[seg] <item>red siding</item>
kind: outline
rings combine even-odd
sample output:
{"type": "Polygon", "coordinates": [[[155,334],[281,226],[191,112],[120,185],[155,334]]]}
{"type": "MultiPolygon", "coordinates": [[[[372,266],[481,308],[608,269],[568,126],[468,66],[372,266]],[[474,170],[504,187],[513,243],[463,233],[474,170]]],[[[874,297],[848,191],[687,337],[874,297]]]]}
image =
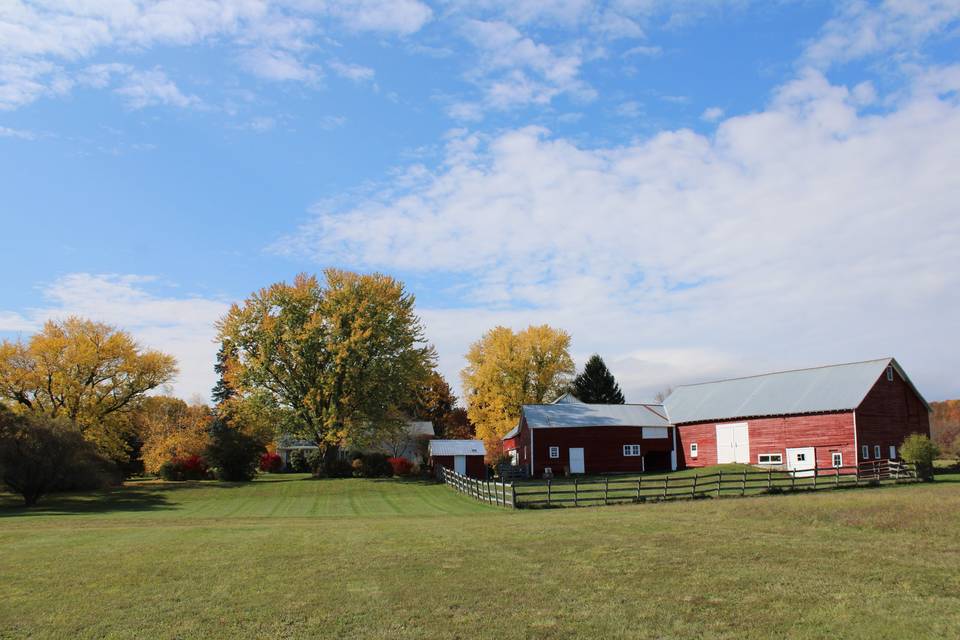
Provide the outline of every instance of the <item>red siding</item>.
{"type": "Polygon", "coordinates": [[[855,462],[853,418],[852,412],[790,416],[689,424],[677,426],[679,440],[678,457],[682,465],[688,467],[701,467],[717,464],[716,424],[748,423],[750,459],[751,464],[756,464],[760,453],[781,453],[786,464],[786,448],[815,447],[817,467],[830,467],[832,463],[832,452],[842,452],[844,465],[851,465],[855,462]],[[698,444],[698,458],[690,459],[690,443],[698,444]]]}
{"type": "MultiPolygon", "coordinates": [[[[466,476],[478,479],[486,479],[487,475],[487,469],[483,455],[470,455],[466,457],[466,476]]],[[[442,466],[451,470],[455,470],[454,456],[433,456],[431,459],[433,467],[442,466]]]]}
{"type": "Polygon", "coordinates": [[[874,445],[881,445],[881,459],[889,458],[889,446],[896,446],[899,452],[900,443],[909,435],[915,432],[930,436],[929,414],[922,400],[913,389],[895,370],[892,381],[887,380],[886,371],[876,382],[856,412],[857,436],[859,445],[869,445],[869,460],[874,459],[874,445]]]}
{"type": "MultiPolygon", "coordinates": [[[[642,439],[642,427],[610,426],[589,427],[539,428],[533,430],[534,477],[541,476],[545,467],[551,467],[555,475],[562,475],[569,466],[569,448],[584,448],[584,473],[591,474],[621,472],[641,472],[645,455],[648,471],[655,467],[661,470],[669,470],[672,447],[672,435],[664,439],[642,439]],[[641,446],[642,456],[623,456],[623,446],[627,444],[637,444],[641,446]],[[559,458],[549,458],[549,449],[552,445],[559,448],[559,458]]],[[[529,452],[529,428],[520,433],[528,439],[520,441],[528,445],[524,448],[529,452]]],[[[529,456],[524,460],[521,453],[521,464],[529,464],[529,456]]],[[[668,429],[668,435],[674,430],[668,429]]]]}

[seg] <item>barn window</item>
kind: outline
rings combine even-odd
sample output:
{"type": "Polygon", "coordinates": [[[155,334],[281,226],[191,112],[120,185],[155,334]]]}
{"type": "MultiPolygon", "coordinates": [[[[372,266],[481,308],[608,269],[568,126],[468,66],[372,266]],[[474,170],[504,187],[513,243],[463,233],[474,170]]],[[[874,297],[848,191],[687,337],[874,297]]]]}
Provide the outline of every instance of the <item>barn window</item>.
{"type": "Polygon", "coordinates": [[[862,445],[861,450],[861,455],[862,459],[867,460],[869,459],[869,446],[867,445],[862,445]]]}
{"type": "Polygon", "coordinates": [[[842,453],[838,452],[832,452],[832,466],[835,468],[839,468],[843,466],[842,461],[842,453]]]}
{"type": "Polygon", "coordinates": [[[559,447],[555,446],[551,446],[550,448],[549,446],[549,457],[553,459],[558,458],[559,458],[559,447]]]}
{"type": "Polygon", "coordinates": [[[894,380],[894,375],[893,368],[892,366],[888,366],[886,370],[886,378],[889,382],[894,380]]]}
{"type": "Polygon", "coordinates": [[[635,457],[641,455],[640,449],[640,445],[636,444],[623,445],[623,455],[629,457],[635,457]]]}
{"type": "Polygon", "coordinates": [[[894,445],[890,445],[889,448],[889,460],[893,460],[897,459],[897,453],[896,446],[894,445]]]}
{"type": "Polygon", "coordinates": [[[876,459],[880,459],[881,457],[881,446],[879,445],[874,445],[874,458],[876,459]]]}
{"type": "Polygon", "coordinates": [[[691,443],[690,446],[690,454],[691,458],[697,458],[698,456],[698,447],[697,443],[691,443]]]}
{"type": "MultiPolygon", "coordinates": [[[[778,453],[769,453],[765,454],[758,454],[758,464],[782,464],[782,454],[778,453]]],[[[798,454],[798,460],[800,456],[804,454],[798,454]]]]}

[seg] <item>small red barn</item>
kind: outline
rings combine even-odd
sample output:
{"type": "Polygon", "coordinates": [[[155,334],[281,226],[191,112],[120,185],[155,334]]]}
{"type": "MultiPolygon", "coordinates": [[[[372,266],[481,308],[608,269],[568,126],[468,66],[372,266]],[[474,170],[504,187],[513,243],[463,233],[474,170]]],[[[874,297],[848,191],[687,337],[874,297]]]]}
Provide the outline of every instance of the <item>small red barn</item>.
{"type": "Polygon", "coordinates": [[[551,404],[523,405],[518,425],[503,437],[504,449],[516,465],[525,467],[532,477],[540,477],[548,467],[553,475],[634,472],[677,469],[674,429],[667,419],[662,405],[633,404],[629,405],[585,404],[568,395],[551,404]]]}
{"type": "Polygon", "coordinates": [[[485,448],[482,440],[448,440],[438,439],[429,441],[429,454],[433,468],[443,467],[465,476],[477,479],[487,479],[487,469],[485,461],[485,448]]]}
{"type": "Polygon", "coordinates": [[[897,448],[911,433],[929,434],[929,406],[894,358],[782,372],[678,387],[664,402],[667,414],[677,430],[680,464],[689,468],[732,462],[783,467],[795,471],[857,465],[864,462],[899,458],[897,448]]]}

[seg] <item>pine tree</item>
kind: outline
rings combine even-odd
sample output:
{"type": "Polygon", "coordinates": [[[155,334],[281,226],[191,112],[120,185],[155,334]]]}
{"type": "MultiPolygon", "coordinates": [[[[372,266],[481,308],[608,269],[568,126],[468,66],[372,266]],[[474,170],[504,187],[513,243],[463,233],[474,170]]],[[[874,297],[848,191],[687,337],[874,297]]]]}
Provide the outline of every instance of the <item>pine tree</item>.
{"type": "Polygon", "coordinates": [[[217,361],[214,368],[218,375],[218,379],[215,386],[212,391],[212,396],[216,405],[219,405],[233,397],[237,392],[226,379],[226,374],[228,366],[228,361],[236,355],[236,350],[227,342],[222,342],[217,354],[217,361]]]}
{"type": "Polygon", "coordinates": [[[599,404],[624,404],[625,400],[620,388],[614,377],[605,364],[602,358],[595,353],[587,362],[582,373],[576,376],[571,385],[571,393],[584,403],[599,404]]]}

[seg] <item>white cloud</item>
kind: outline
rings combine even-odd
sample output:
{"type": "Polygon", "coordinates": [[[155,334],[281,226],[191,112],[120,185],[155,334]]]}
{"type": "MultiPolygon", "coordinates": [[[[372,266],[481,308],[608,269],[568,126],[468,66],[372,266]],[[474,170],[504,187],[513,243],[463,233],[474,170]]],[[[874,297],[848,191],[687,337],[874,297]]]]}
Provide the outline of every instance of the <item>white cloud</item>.
{"type": "Polygon", "coordinates": [[[628,388],[635,399],[654,390],[636,354],[657,350],[691,350],[698,355],[663,383],[701,379],[713,371],[739,373],[896,354],[931,396],[952,391],[947,363],[960,357],[960,347],[945,339],[960,320],[960,271],[955,266],[960,227],[956,209],[960,178],[954,166],[960,151],[960,66],[919,73],[908,92],[885,98],[887,112],[860,112],[863,90],[832,84],[816,71],[806,71],[778,89],[766,109],[721,121],[709,138],[687,130],[664,131],[648,139],[614,147],[584,147],[539,128],[522,128],[489,138],[463,132],[450,138],[446,159],[435,172],[414,165],[387,194],[342,210],[318,206],[314,219],[276,248],[324,261],[408,273],[444,273],[472,284],[458,292],[461,308],[423,310],[433,339],[439,342],[448,376],[456,373],[468,343],[495,323],[549,322],[571,330],[579,357],[597,351],[637,375],[628,388]]]}
{"type": "Polygon", "coordinates": [[[116,93],[123,96],[130,107],[136,109],[162,105],[184,108],[202,106],[202,101],[196,96],[183,94],[175,83],[167,77],[165,73],[158,69],[147,71],[134,71],[127,76],[123,85],[116,89],[116,93]]]}
{"type": "Polygon", "coordinates": [[[248,71],[257,76],[265,79],[277,81],[296,81],[310,83],[316,82],[322,75],[318,66],[306,63],[298,56],[287,51],[275,49],[261,49],[245,51],[241,57],[241,63],[248,71]]]}
{"type": "Polygon", "coordinates": [[[928,39],[956,28],[960,19],[960,3],[955,0],[888,0],[878,3],[870,3],[860,0],[844,2],[838,16],[828,21],[819,34],[807,47],[805,57],[806,63],[824,67],[865,57],[892,52],[901,60],[916,56],[918,47],[928,39]]]}
{"type": "Polygon", "coordinates": [[[328,66],[339,76],[358,83],[372,80],[375,76],[375,72],[372,68],[356,64],[346,63],[336,60],[332,60],[328,62],[328,66]]]}
{"type": "Polygon", "coordinates": [[[0,127],[0,138],[5,137],[26,140],[35,140],[38,136],[34,132],[27,130],[17,129],[1,126],[0,127]]]}
{"type": "Polygon", "coordinates": [[[644,114],[643,105],[636,101],[627,101],[619,104],[616,110],[617,114],[623,117],[634,119],[638,118],[644,114]]]}
{"type": "MultiPolygon", "coordinates": [[[[146,50],[156,46],[186,46],[219,41],[233,45],[245,52],[240,58],[247,68],[263,78],[314,82],[317,68],[306,60],[306,54],[318,47],[318,34],[330,28],[406,36],[420,29],[432,16],[432,9],[417,0],[86,0],[82,2],[51,2],[33,3],[22,0],[8,0],[0,6],[0,109],[15,109],[42,97],[67,93],[83,71],[76,66],[105,51],[122,52],[146,50]]],[[[102,68],[99,83],[109,82],[109,70],[102,68]]],[[[84,77],[88,86],[97,86],[98,77],[84,77]]]]}
{"type": "Polygon", "coordinates": [[[175,355],[181,372],[173,385],[173,393],[185,399],[197,394],[207,397],[215,381],[213,369],[217,347],[214,342],[216,334],[214,322],[226,312],[230,305],[220,300],[198,297],[160,295],[150,292],[149,287],[154,283],[152,278],[132,275],[98,275],[75,273],[63,277],[43,288],[48,305],[20,313],[0,311],[0,331],[28,334],[40,328],[45,321],[75,315],[107,323],[128,331],[145,347],[157,349],[175,355]]]}
{"type": "Polygon", "coordinates": [[[715,122],[722,118],[724,114],[724,110],[719,107],[710,107],[705,109],[701,116],[701,119],[708,122],[715,122]]]}

